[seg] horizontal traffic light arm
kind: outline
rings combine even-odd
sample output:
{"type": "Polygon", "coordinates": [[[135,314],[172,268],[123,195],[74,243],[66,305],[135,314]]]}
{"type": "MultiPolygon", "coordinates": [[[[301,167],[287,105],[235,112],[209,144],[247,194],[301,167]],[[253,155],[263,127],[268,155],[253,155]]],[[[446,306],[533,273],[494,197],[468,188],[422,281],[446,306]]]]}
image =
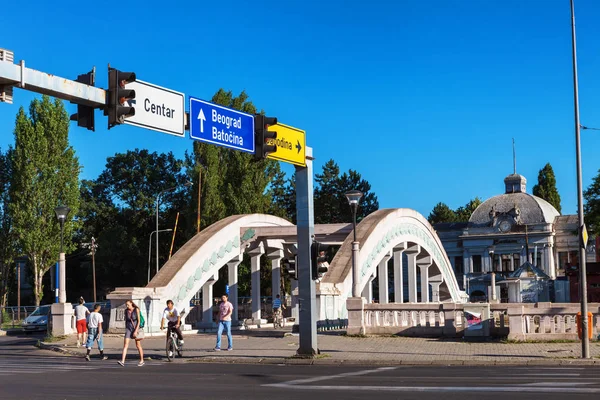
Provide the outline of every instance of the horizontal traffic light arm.
{"type": "Polygon", "coordinates": [[[103,108],[106,103],[106,92],[105,90],[50,74],[25,67],[25,62],[21,60],[21,64],[16,64],[5,61],[0,61],[0,86],[14,86],[29,91],[44,94],[75,103],[96,108],[103,108]]]}

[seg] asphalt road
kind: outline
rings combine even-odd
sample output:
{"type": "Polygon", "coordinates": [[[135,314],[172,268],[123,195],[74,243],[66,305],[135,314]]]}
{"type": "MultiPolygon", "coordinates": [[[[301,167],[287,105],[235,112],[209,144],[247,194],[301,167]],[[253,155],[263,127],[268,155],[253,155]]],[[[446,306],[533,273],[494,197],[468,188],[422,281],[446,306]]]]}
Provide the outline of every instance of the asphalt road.
{"type": "Polygon", "coordinates": [[[440,395],[446,400],[483,399],[504,399],[509,396],[511,400],[536,398],[555,399],[596,399],[600,394],[600,368],[583,366],[563,367],[501,367],[411,366],[389,367],[298,366],[198,363],[183,359],[172,362],[149,360],[144,367],[138,367],[132,356],[125,367],[118,366],[116,357],[106,361],[95,359],[88,363],[83,358],[75,358],[33,348],[34,337],[0,337],[0,398],[5,399],[166,399],[179,397],[217,399],[265,399],[275,397],[285,399],[390,399],[439,399],[440,395]]]}

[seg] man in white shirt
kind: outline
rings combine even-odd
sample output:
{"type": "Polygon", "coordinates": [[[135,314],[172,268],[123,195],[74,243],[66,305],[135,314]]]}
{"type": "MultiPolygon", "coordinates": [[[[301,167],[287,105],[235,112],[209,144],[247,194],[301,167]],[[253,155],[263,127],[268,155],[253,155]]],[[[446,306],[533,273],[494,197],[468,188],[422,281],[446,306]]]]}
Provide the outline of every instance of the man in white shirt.
{"type": "Polygon", "coordinates": [[[94,311],[90,315],[88,325],[88,336],[86,346],[87,349],[86,360],[90,362],[90,352],[92,348],[94,341],[97,340],[98,342],[98,347],[100,352],[100,356],[102,360],[106,360],[109,358],[104,355],[103,348],[103,332],[102,328],[103,318],[100,312],[101,306],[98,304],[94,304],[94,311]]]}
{"type": "Polygon", "coordinates": [[[181,345],[184,343],[182,334],[180,328],[181,320],[181,316],[177,309],[175,308],[172,300],[167,300],[167,308],[165,308],[161,322],[160,330],[164,329],[164,323],[166,319],[168,321],[167,326],[167,341],[169,337],[171,330],[175,331],[178,337],[179,345],[181,345]]]}

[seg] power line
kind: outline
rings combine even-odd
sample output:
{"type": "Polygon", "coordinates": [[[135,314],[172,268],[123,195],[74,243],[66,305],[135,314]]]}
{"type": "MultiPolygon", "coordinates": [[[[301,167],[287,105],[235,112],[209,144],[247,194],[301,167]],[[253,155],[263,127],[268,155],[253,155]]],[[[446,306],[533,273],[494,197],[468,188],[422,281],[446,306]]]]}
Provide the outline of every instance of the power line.
{"type": "Polygon", "coordinates": [[[595,130],[600,131],[600,128],[587,127],[582,125],[580,125],[580,128],[584,130],[595,130]]]}

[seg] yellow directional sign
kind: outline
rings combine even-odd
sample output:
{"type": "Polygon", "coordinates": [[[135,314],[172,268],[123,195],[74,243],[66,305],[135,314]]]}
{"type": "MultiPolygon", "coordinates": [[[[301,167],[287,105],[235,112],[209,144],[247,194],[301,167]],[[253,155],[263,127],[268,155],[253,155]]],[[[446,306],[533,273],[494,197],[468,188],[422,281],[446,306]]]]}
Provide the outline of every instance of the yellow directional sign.
{"type": "Polygon", "coordinates": [[[269,127],[269,131],[273,131],[277,132],[277,137],[268,141],[267,144],[277,146],[276,152],[267,154],[267,158],[282,161],[301,166],[306,166],[305,153],[306,144],[305,131],[279,123],[269,127]]]}

